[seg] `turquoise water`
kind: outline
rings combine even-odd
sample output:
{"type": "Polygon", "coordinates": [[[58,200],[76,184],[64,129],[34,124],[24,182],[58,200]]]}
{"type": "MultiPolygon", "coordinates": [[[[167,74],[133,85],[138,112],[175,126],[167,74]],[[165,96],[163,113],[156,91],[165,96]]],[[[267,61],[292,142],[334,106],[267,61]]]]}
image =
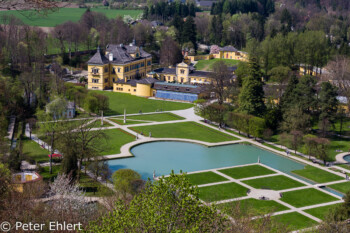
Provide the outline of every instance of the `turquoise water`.
{"type": "Polygon", "coordinates": [[[345,160],[350,163],[350,155],[346,155],[344,158],[344,160],[345,160]]]}
{"type": "Polygon", "coordinates": [[[131,153],[136,157],[129,158],[109,160],[108,165],[113,172],[122,168],[129,168],[134,170],[141,174],[143,179],[152,178],[155,170],[156,176],[167,175],[173,170],[176,174],[181,171],[188,172],[225,167],[256,163],[259,156],[261,163],[294,176],[290,171],[303,169],[305,165],[251,145],[235,144],[213,147],[209,148],[198,144],[179,142],[154,142],[142,144],[131,149],[131,153]]]}

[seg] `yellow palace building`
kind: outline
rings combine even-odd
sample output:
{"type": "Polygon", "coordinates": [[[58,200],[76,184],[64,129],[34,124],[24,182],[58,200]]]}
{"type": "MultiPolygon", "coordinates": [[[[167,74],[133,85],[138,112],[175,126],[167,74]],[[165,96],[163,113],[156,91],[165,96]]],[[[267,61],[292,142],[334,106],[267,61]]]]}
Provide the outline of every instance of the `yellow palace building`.
{"type": "Polygon", "coordinates": [[[117,45],[111,44],[107,45],[105,54],[102,54],[99,48],[93,57],[87,62],[88,66],[88,88],[92,89],[100,90],[111,89],[115,90],[114,86],[117,81],[123,80],[123,81],[146,77],[146,74],[151,71],[152,56],[140,47],[136,46],[134,42],[126,46],[122,44],[117,45]]]}

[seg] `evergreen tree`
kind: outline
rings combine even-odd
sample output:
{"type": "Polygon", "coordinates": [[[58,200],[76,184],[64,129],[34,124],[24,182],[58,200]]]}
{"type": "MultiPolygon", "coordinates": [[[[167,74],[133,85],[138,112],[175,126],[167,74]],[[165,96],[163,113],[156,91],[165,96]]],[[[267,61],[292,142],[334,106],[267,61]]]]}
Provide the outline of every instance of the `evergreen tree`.
{"type": "Polygon", "coordinates": [[[263,100],[264,96],[263,85],[261,78],[262,76],[259,65],[257,63],[256,59],[253,58],[249,64],[249,75],[244,79],[241,91],[239,97],[239,111],[244,113],[259,116],[265,115],[264,114],[266,107],[263,100]]]}
{"type": "Polygon", "coordinates": [[[321,90],[319,93],[319,97],[317,102],[319,106],[320,115],[319,116],[320,127],[324,134],[325,135],[326,128],[329,123],[334,124],[337,112],[338,105],[337,94],[337,88],[328,82],[323,82],[321,85],[321,90]]]}
{"type": "Polygon", "coordinates": [[[189,16],[188,16],[183,26],[182,37],[182,43],[188,42],[192,42],[192,43],[194,46],[195,50],[197,50],[196,35],[196,26],[193,17],[189,16]]]}
{"type": "Polygon", "coordinates": [[[283,113],[284,112],[288,109],[290,105],[293,101],[295,97],[295,93],[294,91],[299,81],[297,77],[294,74],[290,79],[286,89],[281,98],[281,100],[280,104],[282,108],[283,113]]]}

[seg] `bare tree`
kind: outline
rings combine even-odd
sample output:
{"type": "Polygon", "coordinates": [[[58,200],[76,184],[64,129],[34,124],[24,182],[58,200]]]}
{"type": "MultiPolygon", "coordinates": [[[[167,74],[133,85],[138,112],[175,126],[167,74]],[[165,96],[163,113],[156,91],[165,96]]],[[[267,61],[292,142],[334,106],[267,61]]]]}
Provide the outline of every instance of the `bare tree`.
{"type": "Polygon", "coordinates": [[[228,98],[230,88],[233,84],[232,77],[233,79],[233,74],[229,71],[227,65],[222,61],[217,61],[213,66],[213,71],[210,77],[211,81],[211,91],[215,93],[219,104],[222,105],[226,98],[228,98]]]}
{"type": "Polygon", "coordinates": [[[174,65],[177,63],[181,62],[182,58],[181,50],[178,44],[170,37],[166,37],[162,43],[162,45],[160,51],[160,63],[165,66],[174,65]]]}

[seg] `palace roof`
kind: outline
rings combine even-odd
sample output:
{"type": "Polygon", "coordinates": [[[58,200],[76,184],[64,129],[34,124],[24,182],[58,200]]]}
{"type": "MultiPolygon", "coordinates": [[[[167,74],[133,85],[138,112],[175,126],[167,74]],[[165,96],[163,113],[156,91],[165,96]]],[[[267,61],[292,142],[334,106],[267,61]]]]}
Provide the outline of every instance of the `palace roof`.
{"type": "Polygon", "coordinates": [[[97,51],[90,59],[87,63],[90,64],[94,64],[99,65],[108,64],[109,62],[109,60],[102,54],[101,53],[99,48],[98,47],[97,51]]]}

